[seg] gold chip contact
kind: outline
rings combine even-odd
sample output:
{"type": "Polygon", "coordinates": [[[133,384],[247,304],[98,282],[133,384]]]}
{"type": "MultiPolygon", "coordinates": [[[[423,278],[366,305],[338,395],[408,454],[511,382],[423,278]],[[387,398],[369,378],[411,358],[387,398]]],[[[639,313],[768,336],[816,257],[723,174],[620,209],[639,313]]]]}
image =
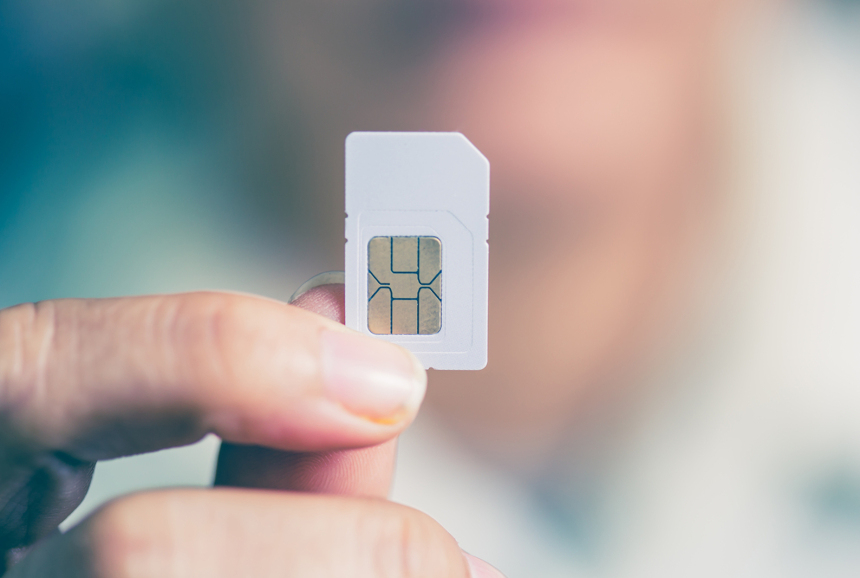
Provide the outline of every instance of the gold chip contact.
{"type": "Polygon", "coordinates": [[[414,236],[410,237],[374,237],[368,244],[368,328],[373,334],[410,335],[429,335],[439,333],[442,325],[441,281],[442,277],[441,242],[437,237],[414,236]]]}

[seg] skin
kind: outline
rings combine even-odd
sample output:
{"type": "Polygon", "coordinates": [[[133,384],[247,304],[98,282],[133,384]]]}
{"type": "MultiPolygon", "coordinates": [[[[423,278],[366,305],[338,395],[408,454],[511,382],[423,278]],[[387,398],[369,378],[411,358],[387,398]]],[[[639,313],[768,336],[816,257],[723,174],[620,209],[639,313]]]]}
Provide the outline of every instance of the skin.
{"type": "MultiPolygon", "coordinates": [[[[255,576],[436,577],[499,576],[487,565],[463,554],[452,537],[425,514],[385,501],[391,480],[396,437],[413,419],[421,399],[411,402],[390,421],[357,415],[328,395],[325,364],[342,360],[322,360],[326,336],[349,333],[356,347],[364,345],[410,367],[411,353],[351,332],[326,316],[343,319],[343,288],[325,287],[313,290],[291,305],[249,296],[210,293],[100,300],[64,300],[23,305],[0,311],[0,411],[4,431],[0,439],[0,544],[11,567],[7,578],[39,577],[126,578],[251,575],[255,576]],[[212,431],[226,441],[218,466],[216,489],[149,492],[126,497],[106,505],[65,535],[53,532],[60,521],[81,502],[97,460],[192,443],[212,431]]],[[[423,390],[423,369],[415,377],[419,395],[423,390]]],[[[377,360],[377,376],[392,370],[377,360]]]]}
{"type": "MultiPolygon", "coordinates": [[[[255,3],[267,76],[275,101],[287,92],[310,128],[307,149],[320,167],[307,184],[323,207],[338,206],[343,137],[355,129],[463,130],[493,164],[490,366],[484,372],[432,374],[429,406],[464,442],[510,467],[540,472],[552,462],[559,445],[584,433],[575,429],[617,415],[648,365],[683,335],[692,306],[690,283],[718,229],[723,200],[714,191],[719,164],[713,60],[729,14],[742,4],[728,0],[617,2],[507,0],[464,2],[454,19],[416,18],[411,35],[386,35],[387,2],[346,3],[309,1],[255,3]]],[[[391,476],[395,438],[414,419],[417,404],[388,422],[344,413],[319,400],[320,353],[312,346],[321,330],[343,331],[340,288],[316,289],[292,306],[252,297],[210,294],[94,301],[58,301],[0,311],[0,547],[13,567],[7,578],[67,576],[123,578],[239,575],[497,577],[487,565],[464,556],[450,535],[422,513],[385,501],[391,476]],[[210,431],[224,438],[215,489],[143,493],[110,503],[64,536],[51,533],[84,496],[96,460],[191,443],[210,431]]],[[[330,241],[332,256],[342,253],[341,215],[318,211],[320,245],[330,241]]]]}

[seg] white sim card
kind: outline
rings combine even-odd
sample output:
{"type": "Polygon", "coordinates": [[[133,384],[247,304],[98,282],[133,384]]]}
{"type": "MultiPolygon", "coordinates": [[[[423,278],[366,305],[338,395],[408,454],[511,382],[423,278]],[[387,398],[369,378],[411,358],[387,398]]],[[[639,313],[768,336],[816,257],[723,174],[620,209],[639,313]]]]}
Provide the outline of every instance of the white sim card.
{"type": "Polygon", "coordinates": [[[487,364],[489,162],[461,133],[353,132],[346,140],[346,243],[345,266],[346,326],[356,330],[409,348],[427,368],[459,370],[482,370],[487,364]]]}

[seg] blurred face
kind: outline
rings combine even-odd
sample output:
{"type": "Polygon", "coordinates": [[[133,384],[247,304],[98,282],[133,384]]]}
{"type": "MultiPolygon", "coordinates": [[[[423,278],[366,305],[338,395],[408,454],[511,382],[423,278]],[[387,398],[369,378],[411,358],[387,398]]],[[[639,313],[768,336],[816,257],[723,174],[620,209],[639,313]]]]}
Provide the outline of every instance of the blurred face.
{"type": "MultiPolygon", "coordinates": [[[[455,428],[484,450],[519,459],[568,435],[569,424],[613,406],[671,336],[676,321],[684,317],[690,279],[707,237],[716,201],[713,189],[713,58],[727,1],[428,0],[408,3],[392,0],[372,0],[362,3],[310,0],[291,3],[272,2],[260,14],[279,89],[298,97],[314,136],[309,144],[325,167],[340,167],[343,138],[352,130],[461,130],[486,154],[492,164],[490,364],[483,372],[437,372],[432,376],[428,402],[455,428]]],[[[332,169],[316,183],[325,204],[340,204],[341,172],[332,169]]],[[[340,240],[340,212],[331,211],[330,234],[340,240]]]]}

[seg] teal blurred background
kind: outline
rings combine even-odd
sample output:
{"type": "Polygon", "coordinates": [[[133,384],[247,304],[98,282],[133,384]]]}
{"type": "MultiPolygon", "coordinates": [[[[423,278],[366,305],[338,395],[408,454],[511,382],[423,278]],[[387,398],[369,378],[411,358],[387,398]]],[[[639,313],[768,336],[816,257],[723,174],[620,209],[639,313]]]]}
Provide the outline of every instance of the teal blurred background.
{"type": "Polygon", "coordinates": [[[341,265],[306,239],[318,211],[329,211],[329,223],[343,217],[337,205],[319,209],[303,192],[303,132],[298,114],[289,115],[290,102],[279,101],[275,118],[255,61],[254,30],[244,3],[143,0],[69,2],[38,0],[0,2],[0,306],[49,298],[120,295],[211,288],[251,291],[285,299],[308,274],[341,265]]]}

